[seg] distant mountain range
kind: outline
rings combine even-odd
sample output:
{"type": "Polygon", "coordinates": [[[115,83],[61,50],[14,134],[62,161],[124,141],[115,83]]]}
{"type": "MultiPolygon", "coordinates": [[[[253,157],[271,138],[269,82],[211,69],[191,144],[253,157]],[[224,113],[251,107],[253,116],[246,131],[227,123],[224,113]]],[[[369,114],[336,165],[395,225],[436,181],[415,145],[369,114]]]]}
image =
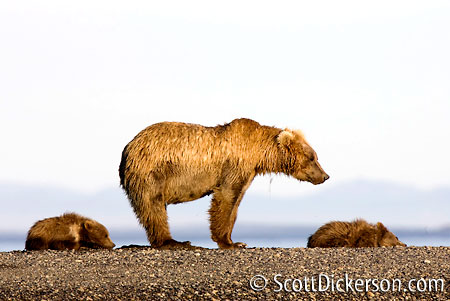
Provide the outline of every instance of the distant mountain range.
{"type": "MultiPolygon", "coordinates": [[[[364,218],[370,222],[382,221],[386,226],[400,229],[430,232],[438,232],[450,225],[450,188],[446,187],[432,190],[421,190],[413,187],[386,182],[362,180],[342,183],[309,195],[296,197],[279,197],[268,193],[260,195],[250,192],[245,195],[240,207],[235,232],[258,228],[263,235],[279,235],[279,231],[289,231],[283,227],[311,230],[331,220],[351,220],[358,217],[364,218]]],[[[124,231],[141,230],[125,195],[119,187],[114,187],[89,195],[61,188],[24,185],[13,183],[0,183],[0,200],[2,207],[0,214],[0,233],[21,232],[25,231],[36,221],[43,218],[59,215],[67,211],[74,211],[97,220],[109,228],[124,231]]],[[[207,213],[210,197],[184,204],[168,206],[171,229],[180,233],[194,229],[204,229],[207,236],[209,230],[207,213]]],[[[442,230],[446,234],[449,230],[442,230]]],[[[252,233],[254,237],[259,233],[252,233]]]]}

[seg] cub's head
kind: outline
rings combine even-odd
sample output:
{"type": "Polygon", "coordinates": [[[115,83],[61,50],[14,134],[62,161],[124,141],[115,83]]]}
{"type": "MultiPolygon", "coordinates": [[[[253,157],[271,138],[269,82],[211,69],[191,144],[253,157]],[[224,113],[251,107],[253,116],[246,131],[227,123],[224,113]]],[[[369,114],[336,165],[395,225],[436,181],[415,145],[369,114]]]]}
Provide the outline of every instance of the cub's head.
{"type": "Polygon", "coordinates": [[[84,239],[83,243],[85,243],[86,247],[95,248],[101,248],[112,249],[115,245],[110,239],[108,230],[101,224],[93,220],[87,220],[82,223],[82,230],[85,235],[83,235],[84,239]]]}
{"type": "Polygon", "coordinates": [[[315,185],[320,184],[329,179],[329,175],[323,170],[318,161],[317,155],[315,152],[305,139],[303,135],[300,131],[294,131],[286,129],[280,133],[277,137],[278,146],[284,155],[282,164],[285,170],[284,172],[302,181],[307,181],[315,185]]]}
{"type": "Polygon", "coordinates": [[[377,240],[378,246],[382,247],[401,246],[405,246],[407,245],[398,240],[398,238],[391,232],[380,222],[378,222],[376,226],[377,230],[377,240]]]}

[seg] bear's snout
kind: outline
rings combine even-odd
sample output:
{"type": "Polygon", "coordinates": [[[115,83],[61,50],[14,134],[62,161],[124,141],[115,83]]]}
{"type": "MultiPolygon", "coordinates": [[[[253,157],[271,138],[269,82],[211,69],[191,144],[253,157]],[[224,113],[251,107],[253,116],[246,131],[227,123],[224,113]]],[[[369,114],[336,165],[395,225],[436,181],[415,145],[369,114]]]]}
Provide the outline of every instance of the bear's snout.
{"type": "Polygon", "coordinates": [[[325,174],[315,179],[317,180],[314,181],[310,181],[315,185],[321,184],[323,183],[331,177],[329,175],[325,173],[325,174]]]}

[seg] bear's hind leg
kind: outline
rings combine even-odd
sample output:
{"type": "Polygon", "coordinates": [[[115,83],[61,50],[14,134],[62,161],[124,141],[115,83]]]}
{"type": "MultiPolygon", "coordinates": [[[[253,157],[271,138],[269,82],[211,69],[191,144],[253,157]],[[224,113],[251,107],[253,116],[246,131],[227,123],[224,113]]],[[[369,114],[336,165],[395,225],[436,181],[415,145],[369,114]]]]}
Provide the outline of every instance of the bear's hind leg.
{"type": "Polygon", "coordinates": [[[180,248],[191,248],[191,244],[189,241],[181,242],[174,240],[171,235],[169,228],[167,212],[165,204],[161,199],[156,199],[151,202],[152,206],[150,206],[145,210],[146,214],[138,215],[140,220],[146,231],[147,237],[150,244],[153,248],[171,249],[180,248]]]}
{"type": "Polygon", "coordinates": [[[137,192],[133,191],[128,191],[128,196],[133,209],[141,224],[144,228],[146,232],[148,240],[151,246],[155,248],[178,248],[188,246],[190,246],[190,242],[178,242],[173,240],[169,229],[168,219],[166,207],[166,202],[163,194],[164,188],[164,183],[160,181],[159,186],[149,185],[145,183],[138,185],[141,189],[137,192]]]}
{"type": "Polygon", "coordinates": [[[41,250],[48,249],[48,243],[47,241],[40,237],[34,237],[30,238],[27,238],[25,246],[26,251],[27,250],[41,250]]]}
{"type": "Polygon", "coordinates": [[[151,205],[146,207],[144,211],[137,214],[141,223],[146,231],[147,237],[152,247],[160,247],[165,244],[173,242],[173,240],[169,229],[167,212],[165,204],[162,200],[154,200],[154,199],[150,201],[151,205]]]}

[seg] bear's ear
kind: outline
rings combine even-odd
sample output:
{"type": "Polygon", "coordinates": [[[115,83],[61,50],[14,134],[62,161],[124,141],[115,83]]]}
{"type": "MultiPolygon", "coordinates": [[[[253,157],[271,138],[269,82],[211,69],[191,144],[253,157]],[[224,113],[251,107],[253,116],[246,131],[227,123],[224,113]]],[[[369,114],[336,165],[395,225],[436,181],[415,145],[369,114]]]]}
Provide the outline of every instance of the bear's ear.
{"type": "Polygon", "coordinates": [[[379,238],[380,241],[388,231],[388,229],[380,222],[378,222],[377,225],[377,235],[379,238]]]}
{"type": "Polygon", "coordinates": [[[92,221],[88,220],[84,222],[83,223],[83,228],[89,231],[90,230],[94,227],[94,225],[92,221]]]}
{"type": "Polygon", "coordinates": [[[278,134],[277,138],[277,142],[278,142],[280,146],[289,146],[292,142],[294,140],[294,136],[293,132],[287,129],[284,130],[278,134]]]}
{"type": "Polygon", "coordinates": [[[378,222],[377,225],[378,230],[381,232],[386,232],[388,231],[386,227],[380,222],[378,222]]]}
{"type": "Polygon", "coordinates": [[[299,137],[303,142],[307,142],[306,141],[304,134],[301,130],[294,130],[291,132],[295,133],[295,135],[299,137]]]}

